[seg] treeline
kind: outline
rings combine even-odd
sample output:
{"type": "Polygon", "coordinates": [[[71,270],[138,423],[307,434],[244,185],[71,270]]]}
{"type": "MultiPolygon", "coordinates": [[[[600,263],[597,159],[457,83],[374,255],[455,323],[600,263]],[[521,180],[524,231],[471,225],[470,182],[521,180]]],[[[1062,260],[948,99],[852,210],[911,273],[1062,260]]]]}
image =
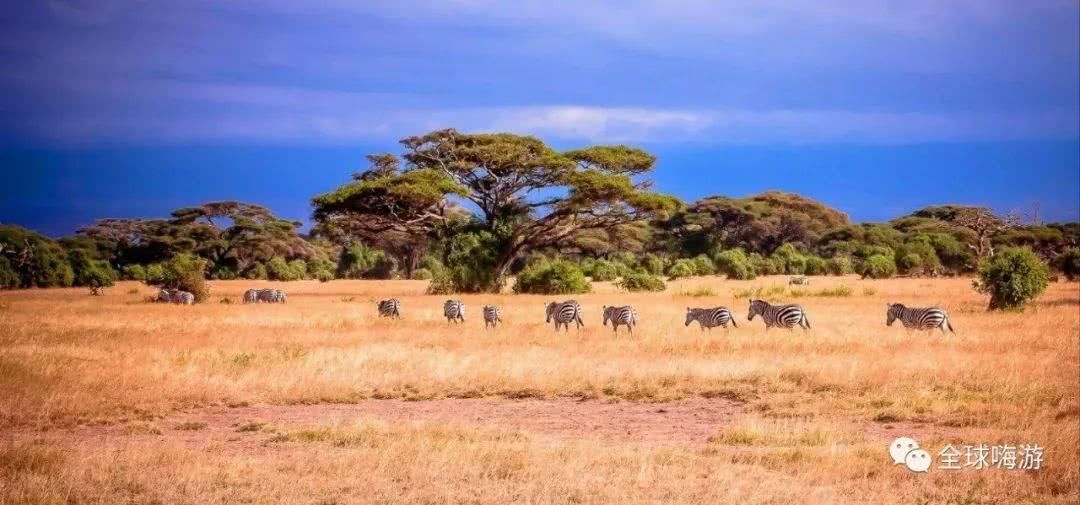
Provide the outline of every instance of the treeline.
{"type": "Polygon", "coordinates": [[[58,241],[13,225],[0,225],[0,286],[7,288],[67,286],[108,286],[118,279],[142,280],[155,285],[175,284],[177,278],[200,274],[210,279],[430,279],[432,293],[499,290],[512,274],[518,292],[569,293],[587,291],[589,280],[616,281],[629,290],[660,290],[664,280],[702,275],[720,275],[746,280],[761,275],[839,275],[855,273],[872,278],[969,274],[1002,248],[1027,247],[1046,264],[1074,278],[1080,274],[1080,223],[1054,224],[1023,223],[984,208],[947,205],[926,208],[884,223],[852,223],[844,213],[813,200],[792,193],[768,192],[744,198],[710,197],[689,204],[653,191],[644,176],[651,171],[656,159],[640,149],[623,146],[599,146],[559,152],[535,138],[506,134],[465,135],[451,129],[402,140],[403,154],[369,155],[371,166],[337,188],[312,198],[314,224],[309,234],[300,233],[302,223],[279,218],[263,206],[233,201],[215,202],[177,210],[163,219],[102,219],[58,241]]]}

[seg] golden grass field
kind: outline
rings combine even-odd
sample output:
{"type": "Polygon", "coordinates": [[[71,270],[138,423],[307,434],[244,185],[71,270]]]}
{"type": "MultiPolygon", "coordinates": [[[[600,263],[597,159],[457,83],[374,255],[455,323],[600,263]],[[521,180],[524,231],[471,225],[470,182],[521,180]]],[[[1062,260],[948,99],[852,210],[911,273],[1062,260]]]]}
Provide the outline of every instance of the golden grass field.
{"type": "Polygon", "coordinates": [[[670,283],[664,294],[626,294],[603,282],[577,299],[585,306],[585,330],[555,333],[543,320],[543,305],[554,296],[464,295],[469,318],[463,326],[449,326],[440,314],[445,297],[425,296],[423,281],[284,282],[288,305],[240,305],[242,290],[275,282],[214,282],[209,303],[188,307],[145,303],[153,288],[125,281],[94,298],[84,288],[0,292],[0,503],[572,503],[595,504],[636,503],[1076,503],[1080,498],[1080,283],[1056,283],[1025,313],[986,313],[986,299],[972,290],[969,279],[897,279],[817,278],[793,295],[782,277],[745,281],[700,278],[670,283]],[[1047,450],[1039,471],[989,469],[916,473],[892,464],[885,446],[896,436],[913,436],[934,455],[946,444],[1038,444],[1047,450]],[[772,301],[798,301],[808,310],[812,331],[765,330],[760,320],[746,322],[747,292],[759,291],[772,301]],[[920,333],[885,327],[885,303],[946,307],[957,334],[920,333]],[[740,329],[705,331],[683,325],[686,307],[725,305],[737,312],[740,329]],[[600,326],[602,304],[634,304],[641,322],[633,337],[600,326]],[[379,320],[374,301],[392,295],[403,300],[402,321],[379,320]],[[485,332],[478,309],[487,302],[502,306],[504,327],[485,332]],[[836,287],[849,287],[849,296],[817,296],[836,287]]]}

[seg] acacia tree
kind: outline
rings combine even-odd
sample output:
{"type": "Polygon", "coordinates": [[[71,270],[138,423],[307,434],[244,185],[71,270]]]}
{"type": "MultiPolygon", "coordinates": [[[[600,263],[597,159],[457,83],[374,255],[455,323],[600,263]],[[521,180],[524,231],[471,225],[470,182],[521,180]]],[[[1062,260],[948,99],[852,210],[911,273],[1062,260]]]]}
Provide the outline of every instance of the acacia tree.
{"type": "Polygon", "coordinates": [[[489,291],[501,289],[513,261],[536,249],[556,246],[582,230],[602,230],[657,216],[678,208],[677,199],[651,191],[651,182],[635,182],[632,178],[652,171],[656,159],[642,150],[624,146],[599,146],[559,152],[533,137],[510,134],[463,134],[449,128],[401,140],[407,165],[403,171],[387,169],[367,180],[356,180],[314,200],[316,219],[346,215],[370,229],[427,230],[446,221],[445,210],[452,198],[464,200],[476,208],[475,222],[494,239],[490,246],[495,248],[491,267],[489,291]]]}
{"type": "Polygon", "coordinates": [[[976,254],[979,259],[983,259],[994,256],[993,238],[1003,232],[1019,225],[1019,218],[1013,215],[998,217],[990,209],[983,207],[965,207],[957,210],[953,218],[954,223],[973,232],[975,236],[975,243],[968,245],[976,254]]]}

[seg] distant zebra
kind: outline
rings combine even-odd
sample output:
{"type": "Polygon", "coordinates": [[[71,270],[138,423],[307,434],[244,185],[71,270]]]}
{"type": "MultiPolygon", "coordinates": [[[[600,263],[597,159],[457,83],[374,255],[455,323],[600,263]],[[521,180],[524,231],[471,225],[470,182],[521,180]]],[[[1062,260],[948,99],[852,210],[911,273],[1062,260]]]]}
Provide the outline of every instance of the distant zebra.
{"type": "MultiPolygon", "coordinates": [[[[257,302],[266,303],[287,303],[287,297],[284,291],[277,289],[271,289],[267,288],[265,289],[260,289],[256,290],[255,298],[257,302]]],[[[245,292],[245,298],[247,295],[245,292]]]]}
{"type": "Polygon", "coordinates": [[[569,300],[560,303],[552,302],[546,306],[546,322],[550,324],[554,319],[556,332],[560,325],[564,325],[567,332],[568,330],[570,321],[576,322],[578,330],[584,326],[581,316],[582,311],[579,303],[573,300],[569,300]]]}
{"type": "Polygon", "coordinates": [[[789,285],[809,285],[810,283],[809,279],[805,276],[794,276],[789,278],[789,285]]]}
{"type": "Polygon", "coordinates": [[[256,303],[259,301],[258,296],[258,289],[249,289],[244,292],[243,298],[243,303],[248,304],[252,303],[256,303]]]}
{"type": "Polygon", "coordinates": [[[162,288],[155,297],[153,301],[160,303],[173,303],[173,294],[174,290],[162,288]]]}
{"type": "Polygon", "coordinates": [[[380,317],[387,317],[400,319],[400,301],[396,299],[381,300],[377,305],[378,311],[380,317]]]}
{"type": "Polygon", "coordinates": [[[620,325],[624,325],[628,328],[631,336],[633,332],[633,328],[636,324],[636,313],[631,305],[626,306],[614,307],[603,306],[603,325],[606,326],[610,320],[614,331],[617,335],[617,330],[620,325]]]}
{"type": "Polygon", "coordinates": [[[717,307],[713,308],[687,308],[685,326],[689,326],[692,322],[697,321],[702,330],[708,329],[710,332],[712,327],[722,327],[726,329],[729,322],[733,327],[738,328],[735,319],[729,309],[725,307],[717,307]]]}
{"type": "Polygon", "coordinates": [[[489,325],[495,329],[500,322],[501,324],[501,315],[497,306],[485,305],[482,310],[486,329],[489,325]]]}
{"type": "Polygon", "coordinates": [[[910,329],[930,331],[939,328],[944,335],[946,327],[951,332],[955,333],[945,310],[936,307],[924,308],[909,308],[899,303],[887,305],[887,326],[891,326],[896,320],[900,320],[905,328],[910,329]]]}
{"type": "Polygon", "coordinates": [[[183,291],[175,291],[173,298],[173,303],[185,305],[193,305],[195,302],[195,298],[193,294],[189,292],[183,291]]]}
{"type": "Polygon", "coordinates": [[[447,300],[444,304],[444,315],[446,318],[448,323],[453,322],[465,322],[465,304],[459,300],[447,300]]]}
{"type": "Polygon", "coordinates": [[[100,286],[91,286],[90,289],[90,294],[93,296],[104,296],[104,290],[105,289],[100,286]]]}
{"type": "Polygon", "coordinates": [[[761,300],[750,300],[748,320],[752,321],[755,315],[761,315],[766,325],[767,330],[772,327],[782,327],[791,329],[797,325],[801,327],[805,330],[811,328],[806,313],[802,307],[796,304],[780,305],[773,305],[761,300]]]}
{"type": "Polygon", "coordinates": [[[287,303],[287,296],[284,291],[279,289],[275,289],[273,297],[276,303],[280,303],[284,304],[287,303]]]}

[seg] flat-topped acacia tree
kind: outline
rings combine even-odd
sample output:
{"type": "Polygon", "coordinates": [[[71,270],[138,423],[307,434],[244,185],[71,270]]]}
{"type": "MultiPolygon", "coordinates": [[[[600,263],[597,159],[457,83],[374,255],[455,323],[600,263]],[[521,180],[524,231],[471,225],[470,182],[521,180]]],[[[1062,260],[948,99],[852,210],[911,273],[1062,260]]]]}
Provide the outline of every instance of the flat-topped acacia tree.
{"type": "Polygon", "coordinates": [[[464,134],[450,128],[403,139],[405,168],[383,155],[371,157],[374,166],[366,172],[354,175],[354,180],[313,200],[316,222],[345,223],[359,236],[391,231],[429,235],[446,223],[455,199],[471,203],[476,210],[475,223],[497,237],[487,290],[500,290],[513,262],[536,249],[557,245],[584,230],[603,230],[637,221],[664,217],[682,204],[677,199],[651,190],[651,180],[633,180],[654,170],[655,158],[641,149],[624,146],[597,146],[566,151],[556,151],[537,138],[506,133],[486,134],[464,134]]]}

